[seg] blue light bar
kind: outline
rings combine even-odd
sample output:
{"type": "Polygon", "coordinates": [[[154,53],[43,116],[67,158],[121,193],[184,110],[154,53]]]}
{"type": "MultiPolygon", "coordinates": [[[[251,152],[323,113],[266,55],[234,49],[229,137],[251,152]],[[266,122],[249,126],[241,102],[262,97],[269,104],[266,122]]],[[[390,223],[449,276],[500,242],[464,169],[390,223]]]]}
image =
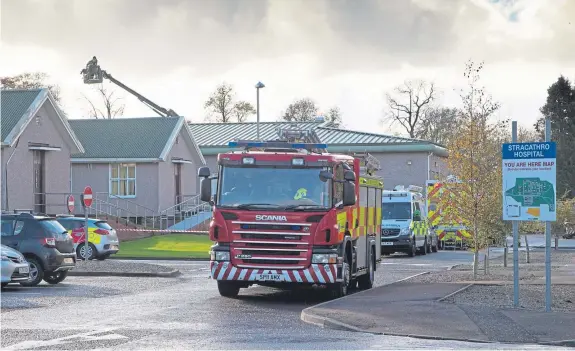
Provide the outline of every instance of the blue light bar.
{"type": "Polygon", "coordinates": [[[327,144],[319,143],[299,143],[279,142],[275,141],[269,142],[245,141],[231,141],[228,143],[228,147],[233,148],[241,148],[239,147],[250,148],[256,147],[265,148],[282,148],[303,149],[307,150],[318,149],[327,149],[327,144]]]}

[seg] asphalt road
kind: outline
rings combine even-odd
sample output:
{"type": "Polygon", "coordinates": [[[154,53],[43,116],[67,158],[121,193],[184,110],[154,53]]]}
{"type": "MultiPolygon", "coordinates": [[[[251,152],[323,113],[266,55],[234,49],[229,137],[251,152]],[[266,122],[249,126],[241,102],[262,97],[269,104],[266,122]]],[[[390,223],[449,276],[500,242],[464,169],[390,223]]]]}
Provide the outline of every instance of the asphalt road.
{"type": "MultiPolygon", "coordinates": [[[[36,350],[99,349],[145,350],[160,349],[319,349],[409,349],[422,348],[493,349],[497,347],[508,349],[513,345],[500,345],[414,339],[401,337],[379,336],[325,329],[300,321],[300,313],[303,308],[322,302],[322,295],[312,292],[289,293],[262,287],[253,287],[242,291],[238,300],[219,297],[215,282],[209,279],[207,262],[164,261],[160,263],[181,269],[183,275],[176,278],[70,277],[57,286],[42,285],[34,288],[12,287],[2,292],[1,345],[3,350],[32,349],[36,350]]],[[[402,256],[385,258],[376,275],[376,285],[388,284],[422,272],[447,268],[453,265],[470,261],[471,255],[465,252],[441,252],[413,258],[402,256]]]]}

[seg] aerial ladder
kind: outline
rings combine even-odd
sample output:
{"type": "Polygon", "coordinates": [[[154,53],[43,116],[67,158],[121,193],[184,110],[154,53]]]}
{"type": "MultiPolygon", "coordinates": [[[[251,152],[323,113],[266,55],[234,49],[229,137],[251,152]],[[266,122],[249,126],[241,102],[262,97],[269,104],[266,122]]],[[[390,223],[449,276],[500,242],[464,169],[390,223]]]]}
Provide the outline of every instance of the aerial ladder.
{"type": "Polygon", "coordinates": [[[83,80],[85,84],[98,84],[102,83],[104,78],[110,81],[133,95],[150,108],[163,117],[179,117],[178,113],[171,109],[167,109],[158,105],[124,84],[115,78],[109,73],[104,70],[102,70],[98,64],[97,58],[95,56],[87,63],[86,68],[82,69],[81,73],[83,76],[83,80]]]}

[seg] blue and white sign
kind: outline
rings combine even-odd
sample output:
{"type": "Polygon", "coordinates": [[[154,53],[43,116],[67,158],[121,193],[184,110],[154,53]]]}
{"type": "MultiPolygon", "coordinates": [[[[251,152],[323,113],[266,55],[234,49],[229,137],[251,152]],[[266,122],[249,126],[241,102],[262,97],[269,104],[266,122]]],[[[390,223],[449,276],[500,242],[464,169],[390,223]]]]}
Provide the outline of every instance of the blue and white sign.
{"type": "Polygon", "coordinates": [[[552,142],[538,142],[534,143],[511,143],[503,144],[502,149],[503,184],[503,219],[521,221],[556,221],[556,144],[552,142]]]}

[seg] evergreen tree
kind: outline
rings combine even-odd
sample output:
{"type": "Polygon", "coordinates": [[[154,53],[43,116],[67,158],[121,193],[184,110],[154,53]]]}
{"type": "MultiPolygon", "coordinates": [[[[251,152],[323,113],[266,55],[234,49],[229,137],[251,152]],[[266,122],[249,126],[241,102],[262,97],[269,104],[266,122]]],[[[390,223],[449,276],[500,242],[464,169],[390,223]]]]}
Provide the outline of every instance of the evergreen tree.
{"type": "Polygon", "coordinates": [[[538,132],[544,134],[545,121],[545,117],[551,119],[551,140],[557,142],[557,196],[560,197],[565,193],[571,191],[575,191],[575,151],[575,110],[575,87],[565,76],[560,76],[557,81],[548,88],[548,95],[546,103],[540,110],[544,117],[538,120],[535,126],[538,132]]]}

